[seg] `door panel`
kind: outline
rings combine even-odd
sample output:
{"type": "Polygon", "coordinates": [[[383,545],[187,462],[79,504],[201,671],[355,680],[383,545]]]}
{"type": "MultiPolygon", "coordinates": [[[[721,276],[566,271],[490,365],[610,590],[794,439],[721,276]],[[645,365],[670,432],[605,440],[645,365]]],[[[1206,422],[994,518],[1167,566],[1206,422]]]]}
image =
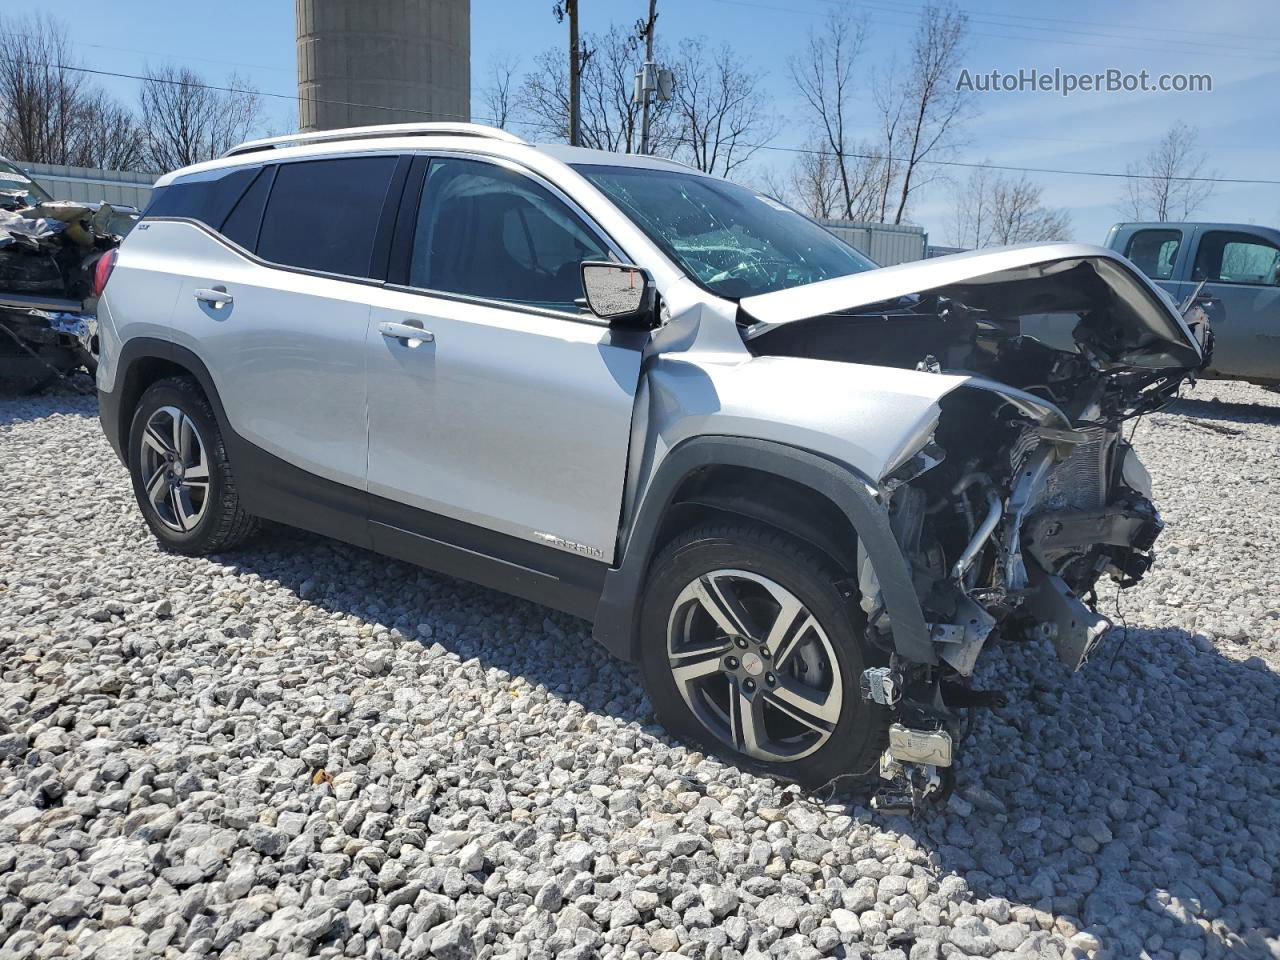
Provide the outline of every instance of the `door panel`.
{"type": "Polygon", "coordinates": [[[385,288],[374,292],[368,345],[369,419],[368,487],[372,494],[520,538],[559,547],[598,560],[612,561],[616,542],[634,397],[639,375],[641,336],[590,323],[385,288]],[[434,337],[428,341],[386,337],[376,331],[386,322],[419,325],[434,337]]]}
{"type": "MultiPolygon", "coordinates": [[[[556,188],[508,162],[447,155],[416,163],[397,221],[390,286],[373,292],[368,345],[369,411],[368,487],[374,504],[407,504],[448,520],[471,524],[478,541],[463,545],[520,567],[527,563],[530,543],[559,549],[569,559],[593,566],[614,557],[635,394],[645,333],[617,331],[580,315],[580,262],[621,255],[556,188]]],[[[432,538],[435,519],[408,518],[417,533],[432,538]]],[[[551,574],[556,580],[572,581],[579,571],[565,568],[551,574]]]]}
{"type": "Polygon", "coordinates": [[[304,470],[360,489],[364,484],[366,439],[364,346],[368,330],[370,285],[301,274],[253,263],[209,237],[210,254],[192,265],[202,273],[184,278],[174,310],[174,326],[189,333],[212,374],[232,428],[244,439],[304,470]],[[220,307],[196,297],[197,290],[225,291],[233,299],[220,307]]]}
{"type": "Polygon", "coordinates": [[[1172,292],[1177,299],[1191,295],[1201,279],[1206,281],[1201,295],[1210,298],[1208,309],[1215,340],[1211,371],[1226,377],[1280,379],[1280,288],[1277,284],[1276,266],[1280,261],[1280,252],[1266,240],[1235,231],[1210,230],[1197,233],[1194,265],[1191,270],[1192,281],[1178,284],[1172,292]]]}

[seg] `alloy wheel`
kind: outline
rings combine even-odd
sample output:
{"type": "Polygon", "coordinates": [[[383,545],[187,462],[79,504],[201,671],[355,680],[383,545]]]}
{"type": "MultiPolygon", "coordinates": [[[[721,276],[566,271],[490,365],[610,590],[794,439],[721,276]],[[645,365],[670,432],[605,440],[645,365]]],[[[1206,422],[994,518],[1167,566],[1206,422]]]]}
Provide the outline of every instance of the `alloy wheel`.
{"type": "Polygon", "coordinates": [[[146,495],[160,521],[167,527],[178,532],[189,532],[199,524],[208,506],[209,464],[204,443],[193,420],[176,407],[167,405],[159,408],[151,414],[142,433],[139,460],[146,495]]]}
{"type": "Polygon", "coordinates": [[[834,648],[824,628],[793,593],[768,577],[741,570],[723,569],[697,576],[678,595],[668,621],[666,656],[678,691],[696,718],[721,743],[761,761],[793,761],[812,753],[828,741],[840,717],[844,694],[834,648]]]}

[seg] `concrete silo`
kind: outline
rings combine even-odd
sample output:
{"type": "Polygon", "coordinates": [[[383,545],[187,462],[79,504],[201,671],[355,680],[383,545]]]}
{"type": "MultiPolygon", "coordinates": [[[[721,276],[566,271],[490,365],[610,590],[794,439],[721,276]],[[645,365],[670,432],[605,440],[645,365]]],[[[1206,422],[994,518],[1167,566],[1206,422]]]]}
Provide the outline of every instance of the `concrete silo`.
{"type": "Polygon", "coordinates": [[[470,119],[470,0],[296,0],[297,63],[300,131],[309,131],[370,124],[470,119]]]}

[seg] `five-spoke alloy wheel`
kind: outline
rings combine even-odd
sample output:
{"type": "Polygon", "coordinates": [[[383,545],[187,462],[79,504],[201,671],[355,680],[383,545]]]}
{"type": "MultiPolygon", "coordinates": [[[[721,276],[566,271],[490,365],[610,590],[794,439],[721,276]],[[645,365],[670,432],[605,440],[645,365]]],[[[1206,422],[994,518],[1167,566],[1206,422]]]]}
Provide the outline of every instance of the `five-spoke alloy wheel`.
{"type": "Polygon", "coordinates": [[[667,728],[718,752],[730,754],[737,763],[815,788],[839,778],[873,776],[887,739],[888,713],[858,696],[858,679],[864,667],[883,657],[864,643],[861,608],[835,584],[849,582],[832,561],[807,544],[766,527],[747,523],[709,524],[689,531],[668,544],[652,564],[641,617],[640,657],[646,685],[658,717],[667,728]]]}
{"type": "Polygon", "coordinates": [[[790,761],[811,753],[827,742],[840,716],[843,693],[840,674],[832,668],[837,656],[824,629],[794,593],[768,577],[742,570],[719,569],[694,577],[678,596],[671,611],[667,633],[667,652],[674,681],[688,708],[712,735],[729,747],[760,761],[790,761]]]}
{"type": "Polygon", "coordinates": [[[203,517],[208,505],[209,481],[208,456],[202,439],[193,419],[174,406],[166,405],[157,409],[148,419],[140,438],[140,452],[141,470],[148,499],[162,523],[173,530],[184,532],[194,529],[203,517]]]}
{"type": "Polygon", "coordinates": [[[151,530],[166,548],[190,555],[207,554],[235,546],[253,534],[257,522],[241,505],[217,419],[205,394],[193,379],[173,376],[153,383],[142,395],[135,407],[128,440],[128,460],[136,499],[151,530]]]}

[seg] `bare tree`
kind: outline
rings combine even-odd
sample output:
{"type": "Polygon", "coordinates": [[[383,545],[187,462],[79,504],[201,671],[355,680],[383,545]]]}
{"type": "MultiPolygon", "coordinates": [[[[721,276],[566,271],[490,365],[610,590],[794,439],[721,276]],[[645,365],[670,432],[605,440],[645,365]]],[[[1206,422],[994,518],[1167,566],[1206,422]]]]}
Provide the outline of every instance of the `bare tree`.
{"type": "Polygon", "coordinates": [[[884,169],[882,162],[869,143],[860,142],[855,151],[845,154],[843,166],[837,156],[827,151],[820,140],[814,139],[808,143],[792,168],[792,187],[801,207],[811,216],[820,219],[841,219],[871,223],[878,219],[879,191],[884,169]]]}
{"type": "MultiPolygon", "coordinates": [[[[632,101],[633,79],[641,64],[635,38],[613,27],[607,34],[585,38],[592,54],[584,62],[581,80],[580,145],[615,152],[636,152],[640,138],[640,106],[632,101]]],[[[533,70],[523,78],[518,99],[522,114],[543,135],[566,141],[570,139],[570,104],[567,65],[558,50],[549,50],[535,58],[533,70]]],[[[659,102],[651,107],[658,112],[651,122],[651,152],[669,156],[679,144],[672,122],[670,103],[659,102]]]]}
{"type": "Polygon", "coordinates": [[[48,13],[29,17],[0,19],[0,35],[6,52],[0,63],[0,107],[4,127],[0,134],[0,150],[9,157],[30,162],[76,165],[84,136],[85,102],[88,95],[84,75],[67,68],[75,65],[65,25],[48,13]]]}
{"type": "Polygon", "coordinates": [[[518,62],[516,58],[505,55],[498,55],[490,64],[491,82],[481,92],[487,113],[486,120],[496,126],[505,129],[512,118],[516,92],[513,88],[518,62]]]}
{"type": "Polygon", "coordinates": [[[1207,179],[1214,177],[1214,171],[1206,170],[1207,152],[1198,149],[1199,129],[1180,120],[1169,129],[1159,143],[1142,160],[1127,167],[1127,193],[1121,204],[1124,214],[1132,220],[1187,221],[1207,201],[1215,185],[1207,179]]]}
{"type": "Polygon", "coordinates": [[[907,107],[896,63],[891,61],[886,71],[878,76],[873,86],[873,97],[879,121],[879,142],[877,146],[882,164],[877,186],[879,196],[875,220],[886,222],[889,212],[890,199],[900,169],[896,159],[901,149],[905,129],[904,116],[907,107]]]}
{"type": "Polygon", "coordinates": [[[756,170],[751,184],[758,192],[793,206],[802,205],[794,189],[793,178],[794,166],[781,168],[772,164],[756,170]]]}
{"type": "Polygon", "coordinates": [[[103,92],[99,91],[86,98],[81,146],[76,156],[76,165],[103,169],[130,170],[144,169],[146,165],[146,138],[133,112],[120,104],[103,92]]]}
{"type": "Polygon", "coordinates": [[[792,80],[808,107],[814,130],[809,153],[802,156],[794,175],[804,184],[798,188],[812,214],[825,209],[831,211],[820,215],[854,219],[863,219],[862,188],[868,178],[875,180],[880,176],[880,161],[867,159],[874,153],[863,144],[852,145],[850,115],[855,105],[856,93],[855,70],[866,35],[866,21],[833,10],[821,28],[810,31],[805,54],[788,61],[792,80]],[[837,202],[831,206],[829,198],[831,180],[835,185],[837,202]]]}
{"type": "Polygon", "coordinates": [[[909,71],[905,81],[883,98],[881,106],[887,132],[886,155],[897,158],[895,151],[901,143],[900,171],[890,168],[889,175],[897,181],[897,204],[893,222],[902,223],[912,194],[936,178],[921,171],[920,166],[959,145],[959,124],[967,116],[972,100],[968,92],[956,89],[954,79],[968,33],[968,16],[948,0],[946,4],[929,6],[924,9],[912,43],[909,71]]]}
{"type": "Polygon", "coordinates": [[[1031,181],[1026,175],[1007,176],[984,167],[975,169],[964,186],[958,189],[954,215],[954,239],[957,245],[975,248],[990,246],[1066,239],[1070,235],[1071,221],[1067,210],[1044,206],[1043,187],[1031,181]]]}
{"type": "Polygon", "coordinates": [[[1030,181],[1024,174],[1017,177],[997,177],[992,190],[991,213],[991,236],[994,243],[1002,245],[1067,239],[1071,229],[1070,215],[1066,210],[1047,207],[1042,202],[1043,187],[1030,181]]]}
{"type": "Polygon", "coordinates": [[[140,91],[141,119],[146,138],[147,158],[155,169],[167,170],[216,157],[248,137],[258,124],[262,108],[258,92],[232,73],[222,90],[206,85],[202,77],[185,67],[165,65],[155,69],[148,69],[140,91]]]}
{"type": "Polygon", "coordinates": [[[698,170],[728,176],[750,158],[758,148],[775,137],[779,125],[761,85],[763,74],[746,66],[726,43],[712,55],[704,38],[682,40],[676,65],[675,110],[681,151],[698,170]]]}
{"type": "Polygon", "coordinates": [[[48,15],[18,19],[0,18],[0,39],[9,53],[0,61],[0,153],[28,162],[122,169],[138,169],[142,163],[141,136],[134,114],[79,73],[64,23],[48,15]]]}
{"type": "Polygon", "coordinates": [[[956,246],[976,249],[987,245],[990,232],[991,187],[992,171],[984,166],[972,170],[965,184],[955,183],[951,239],[956,246]]]}
{"type": "Polygon", "coordinates": [[[837,157],[819,143],[799,155],[791,169],[791,187],[801,207],[809,216],[819,219],[837,219],[844,216],[846,208],[843,201],[842,180],[837,157]]]}

